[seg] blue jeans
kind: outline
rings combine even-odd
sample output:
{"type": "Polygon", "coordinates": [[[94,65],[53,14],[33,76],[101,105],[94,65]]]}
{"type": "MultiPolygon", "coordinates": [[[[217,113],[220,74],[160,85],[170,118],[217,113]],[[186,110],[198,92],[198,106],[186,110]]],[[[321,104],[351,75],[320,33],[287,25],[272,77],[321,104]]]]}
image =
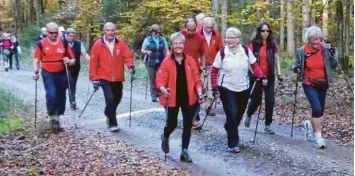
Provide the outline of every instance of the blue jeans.
{"type": "Polygon", "coordinates": [[[325,103],[326,97],[326,90],[319,90],[312,86],[303,84],[303,86],[304,92],[311,106],[312,110],[312,117],[314,118],[318,118],[322,116],[324,112],[325,103]]]}
{"type": "Polygon", "coordinates": [[[68,86],[67,79],[65,71],[57,73],[55,73],[49,72],[43,69],[41,73],[43,78],[44,87],[46,92],[46,100],[47,112],[49,116],[54,115],[63,115],[65,111],[66,97],[66,90],[68,86]]]}
{"type": "MultiPolygon", "coordinates": [[[[265,123],[266,125],[270,125],[272,123],[273,119],[272,119],[275,102],[275,95],[274,88],[275,82],[270,79],[268,79],[268,83],[267,86],[262,86],[261,82],[257,82],[253,91],[250,98],[251,100],[248,106],[247,115],[250,116],[254,114],[257,109],[260,105],[262,101],[262,92],[264,89],[265,97],[265,123]]],[[[252,89],[252,86],[249,88],[252,89]]]]}
{"type": "Polygon", "coordinates": [[[239,134],[238,127],[242,118],[243,115],[246,109],[249,97],[249,93],[250,91],[249,89],[239,92],[235,92],[231,91],[228,89],[220,86],[219,88],[220,96],[226,116],[226,122],[224,126],[225,129],[227,133],[228,143],[228,147],[230,148],[234,147],[239,146],[239,134]]]}

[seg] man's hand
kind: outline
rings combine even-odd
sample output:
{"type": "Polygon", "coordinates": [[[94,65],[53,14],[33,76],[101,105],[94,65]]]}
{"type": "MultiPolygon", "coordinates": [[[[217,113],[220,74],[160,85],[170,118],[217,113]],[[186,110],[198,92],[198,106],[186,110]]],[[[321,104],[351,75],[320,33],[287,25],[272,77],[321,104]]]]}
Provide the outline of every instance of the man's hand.
{"type": "Polygon", "coordinates": [[[199,95],[199,99],[198,100],[199,104],[200,104],[204,103],[205,99],[203,95],[199,95]]]}
{"type": "Polygon", "coordinates": [[[33,80],[37,81],[39,79],[39,75],[38,71],[35,71],[32,77],[33,79],[33,80]]]}
{"type": "Polygon", "coordinates": [[[169,89],[162,86],[161,85],[160,90],[164,95],[165,97],[169,97],[170,96],[169,89]]]}
{"type": "Polygon", "coordinates": [[[150,55],[151,55],[152,51],[147,50],[146,49],[145,54],[150,55]]]}
{"type": "Polygon", "coordinates": [[[203,71],[204,76],[207,77],[208,77],[209,73],[209,70],[208,72],[205,68],[203,71]]]}
{"type": "Polygon", "coordinates": [[[131,76],[134,76],[135,72],[135,68],[133,67],[129,69],[131,76]]]}
{"type": "Polygon", "coordinates": [[[68,57],[64,57],[63,60],[64,64],[69,64],[70,63],[70,59],[68,57]]]}
{"type": "Polygon", "coordinates": [[[98,81],[93,81],[93,85],[94,91],[98,91],[101,85],[102,84],[98,81]]]}
{"type": "Polygon", "coordinates": [[[300,69],[296,67],[294,69],[293,67],[293,72],[296,73],[300,73],[300,69]]]}

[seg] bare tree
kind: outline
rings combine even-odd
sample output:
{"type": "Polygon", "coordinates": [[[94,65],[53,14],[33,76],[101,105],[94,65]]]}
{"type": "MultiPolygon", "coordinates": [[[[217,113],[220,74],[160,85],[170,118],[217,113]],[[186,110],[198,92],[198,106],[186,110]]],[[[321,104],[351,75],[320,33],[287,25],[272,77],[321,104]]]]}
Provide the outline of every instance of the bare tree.
{"type": "Polygon", "coordinates": [[[344,67],[344,72],[348,72],[349,65],[350,47],[351,43],[350,42],[350,31],[351,25],[350,16],[352,15],[351,12],[350,8],[352,8],[350,1],[351,0],[346,0],[345,3],[346,13],[344,26],[345,30],[345,38],[344,45],[345,51],[344,64],[343,69],[344,67]]]}
{"type": "Polygon", "coordinates": [[[310,11],[309,0],[303,0],[302,7],[302,39],[304,43],[305,41],[305,36],[304,38],[306,27],[307,29],[310,25],[310,15],[309,17],[310,11]]]}
{"type": "Polygon", "coordinates": [[[227,24],[228,10],[228,5],[227,0],[221,0],[221,15],[222,13],[221,20],[221,31],[223,39],[225,39],[225,33],[227,28],[227,24]]]}
{"type": "Polygon", "coordinates": [[[283,50],[285,49],[284,45],[285,33],[285,9],[284,11],[285,5],[285,0],[280,0],[280,14],[281,18],[280,25],[280,49],[283,50]]]}
{"type": "Polygon", "coordinates": [[[322,20],[322,24],[323,36],[326,41],[328,38],[328,0],[322,0],[323,2],[323,9],[322,20]]]}
{"type": "Polygon", "coordinates": [[[337,0],[336,8],[336,12],[337,32],[337,45],[338,57],[339,61],[343,68],[344,68],[345,63],[344,62],[344,55],[343,38],[343,5],[342,0],[337,0]]]}
{"type": "Polygon", "coordinates": [[[287,0],[287,34],[287,51],[290,56],[294,56],[295,54],[295,29],[293,13],[292,9],[293,5],[293,0],[287,0]]]}

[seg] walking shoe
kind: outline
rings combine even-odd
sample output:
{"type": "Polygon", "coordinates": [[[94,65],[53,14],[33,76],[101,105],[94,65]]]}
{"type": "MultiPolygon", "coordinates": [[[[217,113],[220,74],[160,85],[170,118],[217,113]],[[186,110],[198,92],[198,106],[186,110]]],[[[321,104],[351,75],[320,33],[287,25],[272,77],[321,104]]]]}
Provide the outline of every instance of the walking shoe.
{"type": "Polygon", "coordinates": [[[313,144],[315,148],[320,149],[324,149],[325,147],[325,140],[322,138],[317,138],[316,140],[315,138],[314,144],[313,144]]]}
{"type": "Polygon", "coordinates": [[[304,121],[305,136],[307,140],[312,142],[315,141],[315,140],[313,129],[310,121],[308,120],[304,121]]]}
{"type": "Polygon", "coordinates": [[[196,130],[200,130],[202,128],[200,122],[196,120],[193,120],[193,122],[192,129],[196,130]]]}
{"type": "Polygon", "coordinates": [[[51,131],[55,133],[62,132],[65,130],[60,126],[60,122],[57,120],[52,119],[51,121],[50,119],[50,129],[53,130],[51,131]]]}
{"type": "Polygon", "coordinates": [[[109,129],[110,132],[119,132],[119,128],[116,126],[111,126],[109,129]]]}
{"type": "Polygon", "coordinates": [[[240,149],[239,146],[234,147],[230,148],[229,147],[228,152],[235,153],[240,153],[240,149]]]}
{"type": "Polygon", "coordinates": [[[274,132],[271,127],[271,125],[265,125],[265,130],[264,128],[265,133],[270,134],[274,134],[274,132]]]}
{"type": "Polygon", "coordinates": [[[169,153],[170,152],[169,143],[169,138],[165,138],[163,133],[161,136],[162,143],[161,144],[161,148],[164,153],[169,153]]]}
{"type": "Polygon", "coordinates": [[[180,156],[180,161],[183,162],[188,163],[192,163],[192,160],[189,156],[187,151],[183,151],[180,156]]]}
{"type": "Polygon", "coordinates": [[[250,127],[251,120],[251,116],[245,115],[244,119],[244,123],[243,121],[245,127],[250,127]]]}

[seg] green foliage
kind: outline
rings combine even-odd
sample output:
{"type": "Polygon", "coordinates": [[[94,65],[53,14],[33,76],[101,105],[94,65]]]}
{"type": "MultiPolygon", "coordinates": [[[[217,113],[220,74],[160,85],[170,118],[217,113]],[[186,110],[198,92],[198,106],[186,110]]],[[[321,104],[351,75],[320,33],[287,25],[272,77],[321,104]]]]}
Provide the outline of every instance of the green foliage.
{"type": "Polygon", "coordinates": [[[37,41],[37,39],[40,33],[40,27],[35,25],[30,25],[24,29],[24,33],[22,35],[19,39],[19,44],[20,42],[21,47],[25,47],[30,48],[34,47],[34,46],[37,41]]]}
{"type": "Polygon", "coordinates": [[[291,68],[292,65],[294,61],[294,57],[289,56],[285,56],[287,57],[283,58],[282,63],[281,61],[280,65],[282,69],[287,69],[291,68]]]}

